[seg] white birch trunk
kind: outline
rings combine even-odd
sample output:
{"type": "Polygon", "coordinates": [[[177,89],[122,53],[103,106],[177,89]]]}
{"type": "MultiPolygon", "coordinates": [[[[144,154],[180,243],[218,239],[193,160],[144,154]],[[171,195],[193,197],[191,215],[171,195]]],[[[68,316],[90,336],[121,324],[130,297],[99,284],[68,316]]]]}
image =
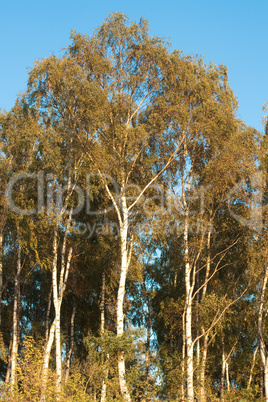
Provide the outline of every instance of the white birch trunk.
{"type": "Polygon", "coordinates": [[[49,334],[49,318],[51,309],[52,295],[53,290],[53,286],[51,284],[51,287],[49,295],[47,311],[46,316],[46,322],[45,326],[46,330],[45,336],[46,342],[47,342],[49,334]]]}
{"type": "Polygon", "coordinates": [[[149,383],[150,367],[150,347],[151,329],[151,304],[149,299],[148,304],[148,312],[147,331],[147,338],[146,345],[145,358],[146,376],[146,387],[148,388],[149,383]]]}
{"type": "MultiPolygon", "coordinates": [[[[193,353],[192,330],[192,313],[191,296],[190,298],[188,294],[187,296],[186,307],[186,323],[185,327],[186,333],[186,342],[187,358],[186,362],[187,362],[186,368],[187,378],[187,396],[189,401],[192,402],[194,401],[194,397],[193,374],[193,353]]],[[[186,285],[188,288],[187,284],[188,280],[188,274],[186,277],[186,285]]]]}
{"type": "MultiPolygon", "coordinates": [[[[206,365],[208,346],[208,340],[209,334],[204,335],[205,333],[205,329],[206,328],[202,327],[203,341],[203,345],[202,360],[200,370],[200,384],[201,390],[200,388],[201,400],[202,402],[205,401],[206,397],[205,384],[205,375],[206,365]]],[[[207,243],[207,253],[206,269],[205,280],[202,295],[202,301],[205,297],[207,292],[207,286],[210,273],[211,263],[211,253],[210,249],[211,241],[211,233],[210,224],[208,228],[207,243]]]]}
{"type": "Polygon", "coordinates": [[[261,367],[260,384],[260,392],[261,402],[263,398],[263,384],[264,386],[263,382],[264,378],[263,367],[261,367]]]}
{"type": "Polygon", "coordinates": [[[226,362],[224,349],[223,348],[222,357],[222,363],[221,380],[221,400],[224,401],[224,390],[225,380],[225,376],[226,362]]]}
{"type": "MultiPolygon", "coordinates": [[[[185,326],[186,348],[186,370],[187,392],[187,397],[190,402],[194,402],[194,395],[193,372],[194,369],[193,364],[193,346],[194,346],[192,338],[192,292],[193,290],[191,282],[191,269],[189,251],[189,208],[187,202],[186,196],[185,169],[187,157],[187,147],[186,140],[185,138],[184,147],[184,159],[182,173],[182,199],[184,210],[185,217],[183,238],[184,240],[184,252],[185,274],[186,304],[185,302],[185,326]]],[[[190,183],[188,178],[188,191],[190,188],[190,183]]]]}
{"type": "Polygon", "coordinates": [[[65,384],[67,384],[69,376],[70,370],[72,353],[74,345],[74,322],[76,310],[76,306],[74,305],[73,307],[70,324],[70,343],[68,352],[67,357],[66,365],[65,378],[65,384]]]}
{"type": "Polygon", "coordinates": [[[53,298],[55,313],[54,326],[55,324],[55,332],[56,354],[56,389],[58,395],[61,387],[61,358],[60,335],[60,303],[58,291],[57,269],[57,265],[58,257],[57,259],[58,243],[58,233],[56,225],[54,229],[53,246],[53,259],[52,274],[53,294],[53,298]]]}
{"type": "Polygon", "coordinates": [[[265,402],[267,402],[268,400],[268,369],[267,358],[266,360],[266,364],[264,368],[264,381],[265,397],[265,402]]]}
{"type": "Polygon", "coordinates": [[[102,283],[101,300],[101,304],[100,308],[101,312],[101,325],[100,330],[102,335],[103,334],[105,330],[105,274],[103,271],[102,278],[102,283]]]}
{"type": "Polygon", "coordinates": [[[206,295],[208,282],[210,273],[211,261],[211,253],[210,249],[211,239],[211,233],[210,224],[208,228],[207,245],[207,250],[208,256],[207,254],[206,268],[205,281],[203,289],[202,298],[203,299],[206,295]]]}
{"type": "Polygon", "coordinates": [[[226,362],[226,384],[228,392],[230,390],[230,386],[229,373],[229,365],[227,361],[226,362]]]}
{"type": "Polygon", "coordinates": [[[8,357],[9,355],[8,362],[7,370],[6,374],[5,383],[8,384],[10,380],[11,363],[11,356],[12,344],[12,340],[10,340],[8,352],[8,357]]]}
{"type": "MultiPolygon", "coordinates": [[[[208,344],[208,334],[206,334],[205,336],[204,334],[203,346],[202,357],[200,371],[200,390],[201,402],[203,402],[206,400],[205,381],[205,372],[207,356],[208,344]]],[[[204,332],[204,331],[205,330],[201,331],[204,332]]]]}
{"type": "Polygon", "coordinates": [[[62,300],[68,277],[71,259],[72,257],[72,249],[70,246],[68,255],[66,264],[65,262],[66,241],[72,214],[71,212],[66,226],[62,249],[62,256],[60,278],[58,285],[58,266],[58,230],[56,225],[54,229],[53,244],[52,282],[53,294],[53,300],[55,312],[55,317],[52,325],[50,329],[49,337],[46,346],[44,356],[42,371],[42,391],[41,400],[45,400],[45,392],[47,381],[49,361],[52,346],[55,336],[56,352],[56,387],[57,399],[61,391],[62,369],[61,354],[60,331],[60,317],[62,300]]]}
{"type": "Polygon", "coordinates": [[[258,345],[255,349],[253,356],[253,359],[251,367],[250,374],[247,386],[247,389],[250,389],[251,384],[253,376],[253,372],[255,364],[256,356],[259,348],[258,345]]]}
{"type": "Polygon", "coordinates": [[[3,235],[1,232],[0,237],[0,326],[1,328],[2,318],[2,301],[3,283],[3,235]]]}
{"type": "Polygon", "coordinates": [[[53,322],[50,328],[49,334],[44,353],[43,363],[42,370],[42,382],[41,401],[45,401],[45,391],[47,386],[48,374],[49,362],[52,346],[54,341],[55,331],[55,322],[53,322]]]}
{"type": "Polygon", "coordinates": [[[185,308],[182,317],[183,338],[182,347],[182,364],[181,368],[182,372],[181,392],[181,398],[184,398],[185,392],[184,384],[185,376],[185,361],[186,353],[185,355],[186,343],[185,326],[185,308]]]}
{"type": "Polygon", "coordinates": [[[263,312],[265,296],[268,277],[268,268],[266,265],[265,270],[265,272],[262,289],[260,304],[259,308],[258,321],[258,330],[259,340],[260,352],[263,365],[264,373],[264,381],[265,397],[265,401],[268,402],[268,358],[266,349],[263,337],[262,326],[263,316],[263,312]]]}
{"type": "Polygon", "coordinates": [[[186,344],[187,358],[186,362],[187,390],[187,396],[189,401],[192,402],[194,401],[194,396],[193,373],[193,352],[192,329],[192,298],[191,275],[191,268],[189,260],[188,235],[188,215],[185,222],[184,234],[185,272],[186,301],[185,316],[185,322],[186,344]]]}
{"type": "MultiPolygon", "coordinates": [[[[103,271],[102,278],[102,284],[101,303],[101,326],[100,331],[101,329],[101,335],[103,335],[105,330],[105,274],[103,271]]],[[[104,378],[102,383],[101,396],[101,402],[105,402],[106,400],[107,381],[108,375],[108,368],[106,368],[104,374],[104,378]]],[[[110,356],[106,356],[104,360],[108,360],[110,356]]]]}
{"type": "Polygon", "coordinates": [[[10,380],[11,388],[13,388],[16,382],[17,357],[18,353],[19,333],[19,306],[20,300],[19,302],[20,294],[20,275],[22,266],[21,261],[21,251],[19,233],[19,228],[18,231],[18,250],[17,265],[17,269],[15,277],[14,292],[13,320],[12,348],[11,351],[11,359],[10,380]]]}
{"type": "MultiPolygon", "coordinates": [[[[200,339],[197,340],[196,345],[196,362],[197,380],[198,385],[200,381],[200,339]]],[[[196,313],[196,337],[199,338],[200,333],[199,332],[199,308],[200,298],[200,294],[199,289],[196,296],[196,306],[197,304],[196,313]]],[[[197,288],[198,290],[200,286],[199,275],[199,269],[196,275],[197,288]]]]}
{"type": "Polygon", "coordinates": [[[60,325],[60,307],[58,304],[57,309],[55,316],[55,336],[56,356],[55,355],[56,363],[56,391],[57,395],[59,395],[61,391],[62,372],[61,351],[61,346],[60,325]]]}
{"type": "MultiPolygon", "coordinates": [[[[120,337],[124,334],[124,314],[123,310],[124,304],[125,289],[128,267],[128,250],[127,246],[128,228],[128,213],[125,196],[121,196],[123,217],[120,227],[121,253],[121,266],[120,279],[117,298],[117,336],[120,337]]],[[[118,369],[120,390],[123,397],[125,401],[131,401],[130,395],[128,390],[126,381],[125,376],[125,360],[123,351],[118,351],[118,369]]]]}

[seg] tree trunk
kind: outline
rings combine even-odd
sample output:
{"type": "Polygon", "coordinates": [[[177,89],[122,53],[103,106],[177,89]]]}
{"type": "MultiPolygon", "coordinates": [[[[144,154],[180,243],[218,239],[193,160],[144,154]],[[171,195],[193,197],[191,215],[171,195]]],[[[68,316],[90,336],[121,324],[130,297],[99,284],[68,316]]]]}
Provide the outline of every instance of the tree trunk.
{"type": "Polygon", "coordinates": [[[1,329],[2,317],[2,301],[3,283],[3,235],[1,232],[0,237],[0,327],[1,329]]]}
{"type": "Polygon", "coordinates": [[[56,391],[57,395],[59,395],[61,391],[62,372],[61,355],[61,346],[60,325],[60,307],[58,304],[55,316],[55,338],[56,354],[55,359],[56,357],[56,391]]]}
{"type": "Polygon", "coordinates": [[[66,226],[62,249],[62,256],[60,276],[59,285],[58,281],[58,228],[55,224],[53,240],[53,252],[52,275],[53,299],[55,313],[55,317],[51,327],[44,355],[44,358],[42,370],[42,391],[41,400],[45,400],[44,394],[46,388],[50,354],[53,342],[55,336],[56,352],[56,387],[57,399],[61,391],[62,370],[61,357],[60,328],[60,316],[62,300],[68,277],[73,250],[71,246],[68,253],[67,262],[65,263],[66,240],[69,229],[72,213],[70,212],[69,218],[66,226]]]}
{"type": "MultiPolygon", "coordinates": [[[[128,228],[128,213],[125,196],[122,196],[122,205],[123,219],[120,226],[121,248],[121,266],[120,279],[117,298],[117,336],[120,337],[124,334],[124,313],[123,311],[124,301],[126,280],[128,268],[128,250],[127,246],[128,228]]],[[[123,397],[125,401],[131,401],[130,395],[128,390],[126,381],[125,376],[125,361],[124,352],[121,350],[119,350],[118,355],[118,369],[120,390],[123,397]]]]}
{"type": "Polygon", "coordinates": [[[262,327],[263,313],[264,304],[266,289],[268,277],[268,268],[266,265],[265,269],[265,273],[263,283],[261,296],[259,309],[258,320],[258,332],[259,338],[260,352],[263,365],[264,373],[264,381],[265,397],[265,401],[268,402],[268,358],[265,343],[263,337],[262,327]]]}
{"type": "Polygon", "coordinates": [[[46,316],[46,325],[45,323],[46,330],[45,337],[46,341],[48,340],[49,332],[49,319],[51,308],[52,294],[53,290],[53,286],[51,284],[51,287],[48,300],[48,304],[46,316]]]}
{"type": "Polygon", "coordinates": [[[56,225],[54,229],[53,246],[53,259],[52,274],[53,294],[53,298],[55,313],[54,326],[55,324],[55,332],[56,354],[56,391],[58,395],[60,393],[61,385],[61,357],[60,334],[60,304],[58,288],[57,269],[57,265],[58,257],[57,259],[58,247],[58,231],[56,225]]]}
{"type": "Polygon", "coordinates": [[[263,366],[261,369],[260,384],[260,395],[262,401],[263,395],[263,366]]]}
{"type": "Polygon", "coordinates": [[[227,361],[226,362],[226,380],[227,390],[230,391],[230,387],[229,372],[229,365],[227,361]]]}
{"type": "Polygon", "coordinates": [[[259,348],[258,345],[255,349],[253,356],[253,359],[251,367],[250,374],[247,386],[247,389],[250,389],[251,384],[253,376],[253,372],[255,364],[256,356],[259,348]]]}
{"type": "Polygon", "coordinates": [[[49,335],[46,345],[44,354],[42,370],[42,384],[41,401],[45,401],[45,392],[47,384],[48,374],[49,362],[52,346],[54,341],[55,331],[55,322],[54,320],[50,328],[49,335]]]}
{"type": "Polygon", "coordinates": [[[17,231],[18,233],[18,250],[17,265],[17,269],[15,277],[14,290],[14,295],[13,318],[13,329],[12,340],[11,361],[10,380],[11,388],[13,388],[15,384],[16,380],[17,358],[18,353],[19,333],[19,321],[20,287],[20,275],[22,266],[21,259],[21,248],[20,244],[19,227],[17,231]]]}
{"type": "Polygon", "coordinates": [[[264,383],[265,397],[265,401],[267,402],[268,400],[268,364],[266,360],[266,364],[264,368],[264,383]]]}
{"type": "Polygon", "coordinates": [[[103,272],[102,277],[102,283],[101,300],[101,304],[100,308],[101,312],[101,325],[100,330],[102,335],[103,334],[105,330],[105,272],[103,272]]]}
{"type": "MultiPolygon", "coordinates": [[[[184,175],[182,175],[182,198],[185,212],[184,233],[184,251],[185,273],[185,286],[186,292],[185,315],[185,326],[186,348],[186,371],[187,393],[187,397],[190,402],[194,402],[194,395],[193,372],[193,351],[192,328],[192,297],[191,274],[191,267],[189,257],[189,244],[188,240],[189,224],[189,212],[187,203],[186,199],[185,188],[184,175]]],[[[185,156],[185,162],[186,160],[186,154],[185,156]]]]}
{"type": "MultiPolygon", "coordinates": [[[[189,402],[194,402],[194,394],[193,373],[194,369],[193,364],[193,348],[194,344],[192,338],[192,297],[193,289],[191,277],[192,271],[190,262],[189,247],[189,208],[187,200],[186,187],[186,180],[185,173],[187,158],[188,155],[186,137],[184,141],[182,172],[181,184],[182,192],[182,201],[184,212],[185,219],[184,222],[184,230],[183,234],[184,252],[185,290],[186,291],[185,308],[185,328],[186,350],[186,373],[187,393],[187,397],[189,402]]],[[[188,172],[188,181],[187,186],[188,192],[190,189],[190,169],[188,172]]]]}
{"type": "Polygon", "coordinates": [[[148,304],[148,311],[147,330],[147,338],[146,343],[145,358],[146,376],[146,384],[147,390],[149,385],[150,366],[150,347],[151,329],[151,304],[149,299],[148,304]]]}
{"type": "Polygon", "coordinates": [[[6,374],[5,383],[8,384],[10,380],[11,363],[11,356],[12,344],[12,340],[10,340],[8,352],[8,357],[9,355],[8,362],[7,370],[6,374]]]}
{"type": "Polygon", "coordinates": [[[225,379],[226,363],[224,347],[224,344],[223,346],[222,359],[222,363],[221,380],[221,399],[222,401],[226,400],[224,398],[224,389],[225,379]]]}
{"type": "MultiPolygon", "coordinates": [[[[105,272],[103,272],[102,277],[102,283],[101,302],[101,326],[100,331],[101,329],[101,335],[103,335],[105,330],[105,272]]],[[[101,402],[105,402],[106,400],[107,381],[108,375],[108,368],[106,368],[104,374],[104,378],[102,383],[101,396],[101,402]]],[[[105,356],[104,359],[107,361],[109,358],[109,356],[105,356]]]]}
{"type": "Polygon", "coordinates": [[[66,365],[65,378],[65,384],[67,384],[69,376],[71,361],[72,352],[74,345],[74,322],[76,310],[76,306],[74,305],[73,307],[70,324],[70,343],[68,352],[67,357],[66,365]]]}
{"type": "MultiPolygon", "coordinates": [[[[205,381],[206,365],[208,346],[208,342],[209,334],[207,334],[203,336],[203,348],[201,365],[200,370],[200,388],[201,400],[202,402],[206,400],[205,381]]],[[[211,252],[210,248],[211,242],[211,234],[210,223],[208,227],[207,244],[207,254],[206,269],[205,280],[202,295],[202,301],[205,297],[207,292],[207,286],[210,273],[211,261],[211,252]]],[[[202,334],[205,334],[205,328],[202,328],[202,334]]]]}
{"type": "MultiPolygon", "coordinates": [[[[206,334],[205,336],[204,334],[203,346],[202,357],[200,371],[200,390],[201,402],[203,402],[206,400],[205,381],[205,373],[207,356],[208,344],[208,334],[206,334]]],[[[205,330],[201,331],[204,332],[204,331],[205,330]]]]}
{"type": "Polygon", "coordinates": [[[181,398],[184,399],[185,393],[184,380],[185,382],[185,356],[186,344],[185,325],[185,308],[182,317],[183,338],[182,347],[182,360],[181,369],[182,373],[181,377],[181,398]]]}
{"type": "Polygon", "coordinates": [[[188,217],[186,217],[184,232],[184,243],[185,251],[184,249],[185,257],[185,279],[186,293],[185,324],[186,340],[187,362],[186,366],[187,384],[187,396],[189,401],[192,402],[194,401],[194,396],[193,373],[193,352],[192,329],[192,297],[191,274],[191,268],[189,260],[188,237],[188,217]]]}

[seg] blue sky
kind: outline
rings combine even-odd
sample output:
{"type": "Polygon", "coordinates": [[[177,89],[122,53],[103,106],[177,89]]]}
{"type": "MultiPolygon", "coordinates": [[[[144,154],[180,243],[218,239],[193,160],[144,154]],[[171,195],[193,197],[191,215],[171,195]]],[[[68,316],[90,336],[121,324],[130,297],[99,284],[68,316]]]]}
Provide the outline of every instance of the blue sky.
{"type": "Polygon", "coordinates": [[[203,55],[206,62],[223,63],[228,67],[230,85],[238,99],[240,105],[238,115],[247,124],[260,130],[264,129],[261,120],[263,116],[262,107],[268,100],[268,0],[167,0],[163,1],[151,0],[137,0],[132,2],[120,1],[91,1],[49,0],[45,2],[31,1],[7,0],[1,4],[0,21],[1,56],[0,71],[0,107],[8,110],[14,104],[17,94],[26,89],[28,69],[32,67],[35,59],[40,59],[48,56],[52,53],[58,54],[59,50],[68,46],[71,30],[90,35],[100,25],[110,12],[121,11],[127,14],[131,20],[138,22],[141,16],[149,20],[150,35],[169,38],[173,49],[179,49],[188,54],[203,55]]]}

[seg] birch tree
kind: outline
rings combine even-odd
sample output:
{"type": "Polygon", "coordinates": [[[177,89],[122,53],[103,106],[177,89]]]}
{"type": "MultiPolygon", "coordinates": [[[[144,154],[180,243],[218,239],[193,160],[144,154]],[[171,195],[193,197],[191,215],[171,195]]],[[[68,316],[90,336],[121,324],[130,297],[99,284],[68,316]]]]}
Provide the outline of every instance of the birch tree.
{"type": "MultiPolygon", "coordinates": [[[[23,219],[23,215],[27,215],[32,203],[30,198],[33,196],[31,185],[26,191],[26,186],[25,177],[21,177],[29,168],[33,162],[34,158],[34,151],[31,145],[35,143],[36,139],[35,130],[37,129],[37,125],[25,112],[23,108],[23,101],[19,98],[10,112],[2,115],[0,119],[1,135],[0,143],[1,149],[1,175],[3,180],[2,184],[1,205],[3,213],[1,219],[1,232],[0,236],[1,244],[0,281],[1,287],[0,292],[2,301],[3,285],[3,253],[5,241],[4,236],[4,230],[7,219],[16,240],[16,244],[15,248],[17,252],[16,265],[14,277],[14,285],[13,306],[12,339],[9,350],[9,361],[6,378],[6,382],[11,384],[12,390],[16,383],[16,376],[18,352],[20,336],[20,306],[21,290],[22,252],[29,254],[32,247],[31,242],[26,233],[31,231],[27,221],[23,219]],[[10,181],[13,177],[13,181],[10,186],[10,181]]],[[[10,243],[6,248],[9,253],[12,252],[10,243]]]]}
{"type": "MultiPolygon", "coordinates": [[[[160,103],[165,102],[164,97],[159,95],[163,92],[163,85],[169,58],[163,40],[148,37],[147,22],[143,20],[138,24],[128,24],[125,16],[121,14],[113,14],[91,38],[73,33],[72,38],[73,42],[66,55],[60,60],[52,57],[37,65],[31,74],[30,81],[32,98],[37,106],[39,101],[48,108],[40,109],[45,123],[55,117],[54,111],[62,110],[62,115],[68,111],[73,127],[74,139],[86,154],[90,165],[110,198],[117,215],[117,222],[120,235],[121,265],[117,299],[117,334],[120,338],[124,332],[124,315],[123,308],[127,273],[131,259],[132,233],[138,204],[147,190],[163,173],[169,166],[180,151],[181,145],[180,133],[173,138],[169,125],[170,117],[166,114],[166,122],[163,116],[163,108],[160,103]],[[64,71],[65,76],[72,77],[72,89],[74,96],[62,103],[61,91],[66,91],[56,81],[52,84],[45,74],[51,70],[56,80],[59,70],[64,71]],[[57,102],[61,102],[61,106],[55,108],[51,101],[55,94],[57,102]],[[111,188],[109,174],[119,191],[111,188]],[[43,84],[46,93],[38,91],[43,84]],[[39,89],[33,93],[34,87],[39,89]]],[[[125,376],[125,361],[123,352],[118,353],[118,369],[121,392],[126,400],[130,400],[130,393],[127,387],[125,376]]]]}

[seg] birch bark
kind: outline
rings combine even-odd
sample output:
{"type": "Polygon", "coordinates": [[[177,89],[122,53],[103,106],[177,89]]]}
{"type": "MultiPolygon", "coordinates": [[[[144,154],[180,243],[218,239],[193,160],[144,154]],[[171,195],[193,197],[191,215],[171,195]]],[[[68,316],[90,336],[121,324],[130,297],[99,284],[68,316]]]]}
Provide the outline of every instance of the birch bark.
{"type": "Polygon", "coordinates": [[[221,379],[221,400],[223,401],[225,400],[224,391],[225,380],[226,364],[225,353],[224,348],[224,344],[223,344],[222,361],[221,379]]]}
{"type": "MultiPolygon", "coordinates": [[[[103,271],[102,278],[102,283],[101,302],[101,335],[103,335],[105,330],[105,274],[103,271]]],[[[106,368],[104,374],[104,378],[102,383],[101,396],[101,402],[105,402],[106,400],[107,383],[108,373],[108,368],[106,368]]],[[[109,355],[105,356],[105,358],[106,362],[109,358],[109,355]]]]}
{"type": "Polygon", "coordinates": [[[263,332],[262,328],[263,322],[263,312],[265,296],[267,284],[268,276],[268,266],[265,266],[265,271],[262,288],[260,303],[259,307],[258,320],[258,327],[259,343],[261,358],[263,366],[264,372],[264,381],[265,397],[265,401],[268,402],[268,358],[266,349],[263,336],[263,332]]]}
{"type": "Polygon", "coordinates": [[[4,234],[0,233],[0,326],[1,328],[2,318],[2,302],[3,284],[3,235],[4,234]]]}
{"type": "MultiPolygon", "coordinates": [[[[194,402],[194,395],[193,372],[194,369],[193,364],[193,346],[194,346],[192,338],[192,300],[193,286],[191,282],[192,268],[191,268],[189,252],[189,208],[187,200],[186,191],[186,180],[185,173],[187,158],[187,144],[185,136],[184,145],[183,157],[182,174],[182,200],[184,211],[184,218],[185,216],[183,238],[184,242],[184,258],[185,280],[185,290],[186,294],[185,309],[185,327],[186,349],[186,371],[187,393],[187,397],[190,402],[194,402]]],[[[190,175],[188,172],[188,191],[190,188],[190,175]]]]}
{"type": "Polygon", "coordinates": [[[67,384],[69,376],[70,370],[72,353],[74,345],[74,322],[76,311],[76,307],[74,304],[73,308],[70,323],[70,343],[68,352],[67,357],[65,375],[65,384],[67,384]]]}
{"type": "MultiPolygon", "coordinates": [[[[201,387],[200,391],[201,401],[205,401],[206,396],[205,385],[205,373],[207,356],[208,344],[208,340],[209,334],[205,334],[205,330],[203,326],[202,328],[202,334],[204,335],[203,340],[203,347],[201,364],[200,371],[200,387],[201,387]]],[[[203,288],[201,301],[205,298],[207,290],[207,286],[209,278],[211,265],[211,252],[210,248],[211,244],[211,232],[210,225],[208,226],[207,245],[207,253],[206,270],[204,286],[203,288]]]]}
{"type": "MultiPolygon", "coordinates": [[[[128,267],[129,263],[128,252],[128,219],[128,212],[125,195],[121,197],[122,204],[122,220],[120,224],[120,230],[121,252],[121,266],[120,279],[117,298],[117,336],[120,337],[124,334],[124,314],[123,310],[124,302],[125,290],[128,267]]],[[[123,397],[126,401],[132,401],[128,390],[126,381],[125,376],[125,361],[124,352],[121,350],[119,350],[118,355],[118,366],[119,380],[120,390],[123,397]]]]}
{"type": "Polygon", "coordinates": [[[259,347],[260,346],[257,346],[254,351],[253,356],[252,364],[251,367],[250,374],[247,386],[247,389],[250,389],[251,384],[253,376],[253,372],[255,364],[256,357],[259,347]]]}
{"type": "Polygon", "coordinates": [[[14,290],[14,295],[13,318],[13,329],[12,340],[11,359],[10,380],[11,388],[13,388],[16,382],[17,357],[18,352],[19,334],[19,321],[20,287],[20,276],[22,267],[21,256],[21,248],[20,241],[19,228],[17,229],[18,239],[18,249],[17,264],[17,268],[15,277],[14,290]]]}
{"type": "Polygon", "coordinates": [[[41,400],[45,400],[45,391],[47,384],[49,361],[52,346],[55,338],[56,354],[56,391],[58,396],[61,391],[62,372],[61,355],[60,330],[60,317],[62,300],[68,277],[70,266],[73,251],[72,247],[69,248],[67,260],[65,262],[66,245],[67,237],[71,221],[72,213],[70,212],[65,231],[61,253],[61,266],[59,282],[58,281],[58,228],[56,224],[54,228],[53,245],[52,279],[53,299],[55,314],[53,323],[49,331],[49,335],[45,349],[42,371],[42,391],[41,400]]]}

